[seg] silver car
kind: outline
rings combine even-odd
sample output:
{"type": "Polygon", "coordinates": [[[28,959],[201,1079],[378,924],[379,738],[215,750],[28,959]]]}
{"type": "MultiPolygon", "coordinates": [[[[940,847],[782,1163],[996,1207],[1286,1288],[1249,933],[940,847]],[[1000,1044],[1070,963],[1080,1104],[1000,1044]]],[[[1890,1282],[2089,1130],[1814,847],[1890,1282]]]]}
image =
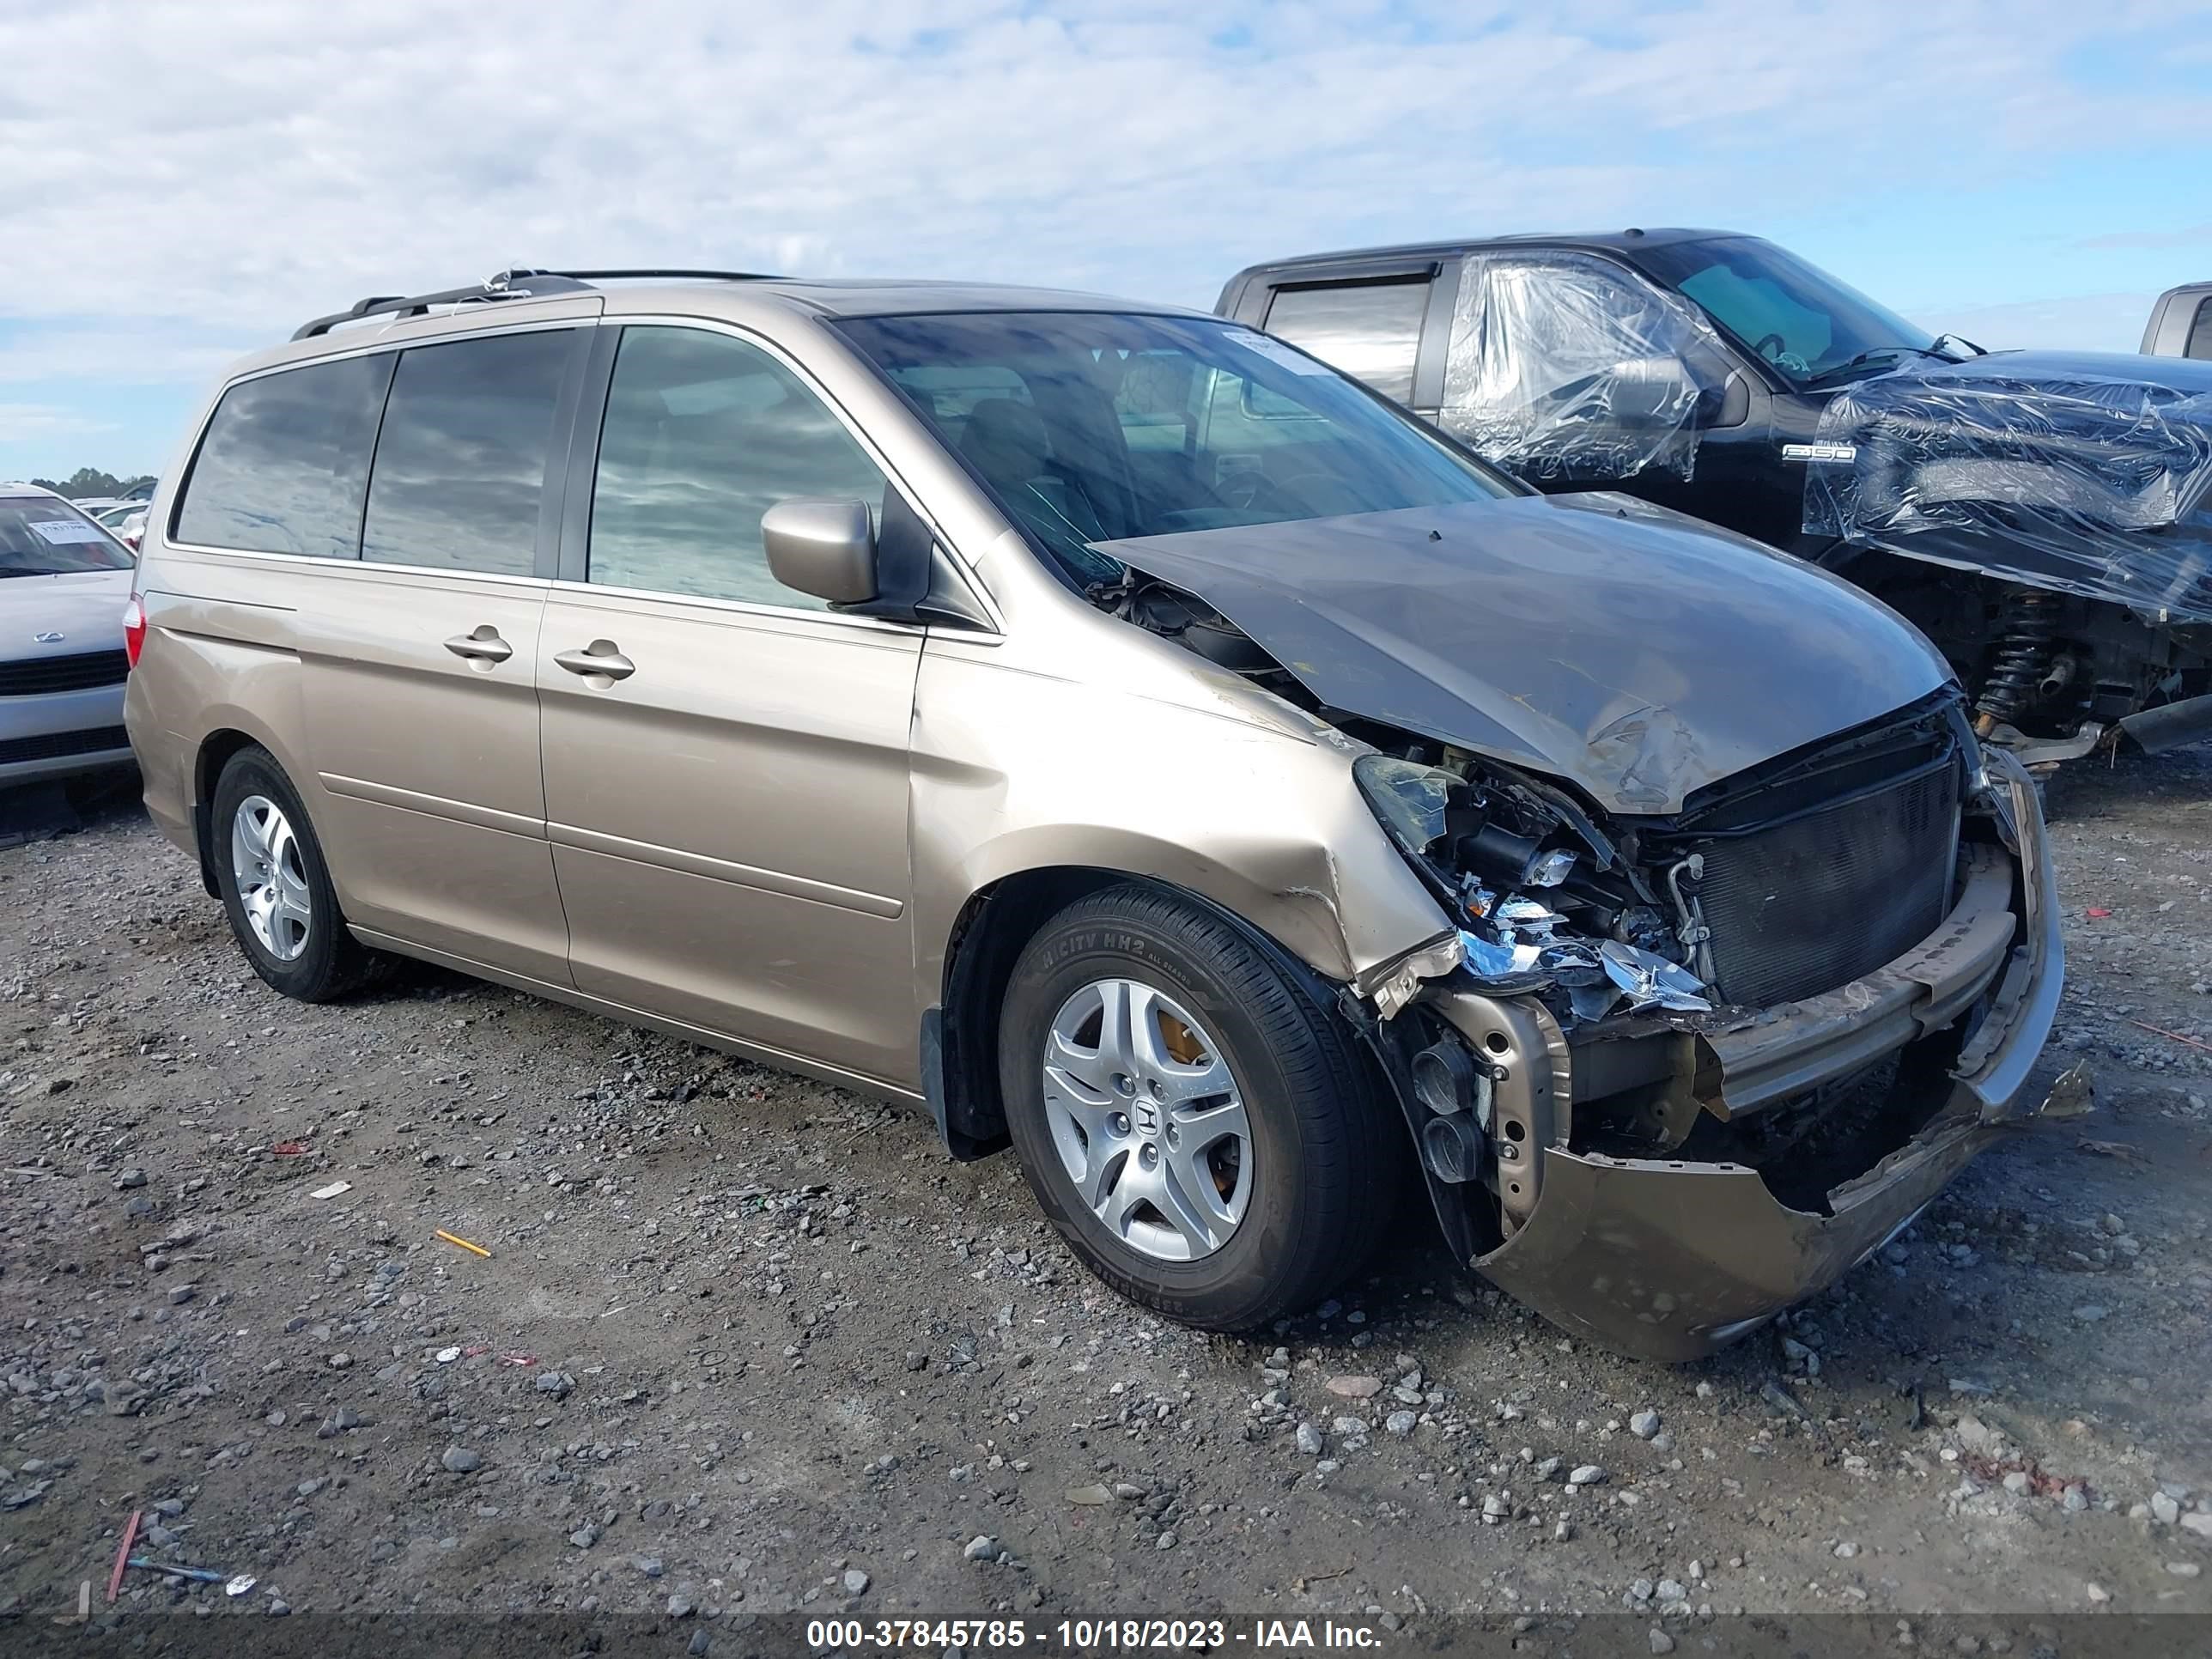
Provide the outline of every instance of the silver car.
{"type": "Polygon", "coordinates": [[[70,775],[131,760],[122,715],[127,664],[124,622],[135,562],[130,550],[89,516],[58,495],[27,483],[0,483],[0,787],[70,775]]]}

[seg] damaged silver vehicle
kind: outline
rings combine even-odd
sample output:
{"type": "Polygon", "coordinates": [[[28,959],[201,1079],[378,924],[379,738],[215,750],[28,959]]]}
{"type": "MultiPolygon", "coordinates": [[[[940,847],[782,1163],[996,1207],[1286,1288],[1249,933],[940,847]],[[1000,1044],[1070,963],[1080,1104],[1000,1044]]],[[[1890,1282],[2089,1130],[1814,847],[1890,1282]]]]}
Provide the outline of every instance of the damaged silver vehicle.
{"type": "Polygon", "coordinates": [[[1077,1254],[1129,1297],[1200,1327],[1245,1330],[1302,1310],[1360,1265],[1395,1200],[1421,1188],[1457,1259],[1574,1333],[1659,1359],[1703,1354],[1832,1281],[1909,1222],[1974,1154],[2046,1109],[2026,1091],[2063,976],[2055,894],[2034,789],[2014,757],[1981,743],[1946,663],[1906,622],[1832,574],[1624,495],[1539,495],[1313,357],[1223,320],[1058,294],[953,287],[519,272],[479,290],[362,304],[240,368],[154,507],[132,617],[129,719],[155,818],[198,858],[256,971],[288,994],[320,1000],[360,983],[379,951],[414,955],[927,1107],[956,1157],[1014,1149],[1042,1206],[1077,1254]],[[497,463],[499,513],[465,474],[497,463]]]}

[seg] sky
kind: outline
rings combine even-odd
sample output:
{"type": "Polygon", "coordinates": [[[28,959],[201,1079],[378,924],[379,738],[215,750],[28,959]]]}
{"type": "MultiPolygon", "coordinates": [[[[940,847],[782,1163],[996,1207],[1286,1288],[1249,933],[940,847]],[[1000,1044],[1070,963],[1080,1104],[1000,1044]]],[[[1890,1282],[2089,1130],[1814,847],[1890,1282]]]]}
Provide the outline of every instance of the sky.
{"type": "Polygon", "coordinates": [[[1227,276],[1255,259],[1331,247],[1514,231],[1699,223],[1770,235],[1920,322],[1990,344],[2132,350],[2159,290],[2212,275],[2212,4],[2204,0],[1555,0],[1527,8],[1467,0],[810,0],[802,6],[681,0],[345,0],[311,9],[295,0],[0,0],[0,477],[162,471],[225,363],[364,295],[450,288],[512,265],[694,265],[823,276],[950,276],[1073,286],[1209,308],[1227,276]]]}

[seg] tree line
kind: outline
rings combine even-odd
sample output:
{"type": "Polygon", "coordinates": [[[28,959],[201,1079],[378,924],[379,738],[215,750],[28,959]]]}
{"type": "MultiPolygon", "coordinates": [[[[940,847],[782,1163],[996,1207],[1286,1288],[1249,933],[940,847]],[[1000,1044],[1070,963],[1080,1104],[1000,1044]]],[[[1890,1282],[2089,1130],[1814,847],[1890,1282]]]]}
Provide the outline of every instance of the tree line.
{"type": "Polygon", "coordinates": [[[150,474],[121,478],[97,468],[81,467],[64,481],[35,477],[28,481],[36,487],[49,489],[70,499],[125,495],[134,488],[155,482],[150,474]]]}

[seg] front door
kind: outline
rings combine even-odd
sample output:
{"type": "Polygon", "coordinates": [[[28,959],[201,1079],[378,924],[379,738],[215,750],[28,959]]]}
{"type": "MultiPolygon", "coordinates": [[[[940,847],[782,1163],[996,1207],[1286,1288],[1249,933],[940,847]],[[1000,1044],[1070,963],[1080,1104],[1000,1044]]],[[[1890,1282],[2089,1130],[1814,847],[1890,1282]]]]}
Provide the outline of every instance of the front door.
{"type": "Polygon", "coordinates": [[[922,629],[842,615],[778,583],[767,567],[758,526],[775,501],[799,496],[865,500],[880,514],[887,478],[831,409],[793,368],[758,344],[710,327],[631,325],[615,345],[580,557],[547,604],[538,659],[548,823],[578,988],[615,1002],[872,1078],[911,1082],[918,1036],[908,917],[908,742],[922,629]]]}

